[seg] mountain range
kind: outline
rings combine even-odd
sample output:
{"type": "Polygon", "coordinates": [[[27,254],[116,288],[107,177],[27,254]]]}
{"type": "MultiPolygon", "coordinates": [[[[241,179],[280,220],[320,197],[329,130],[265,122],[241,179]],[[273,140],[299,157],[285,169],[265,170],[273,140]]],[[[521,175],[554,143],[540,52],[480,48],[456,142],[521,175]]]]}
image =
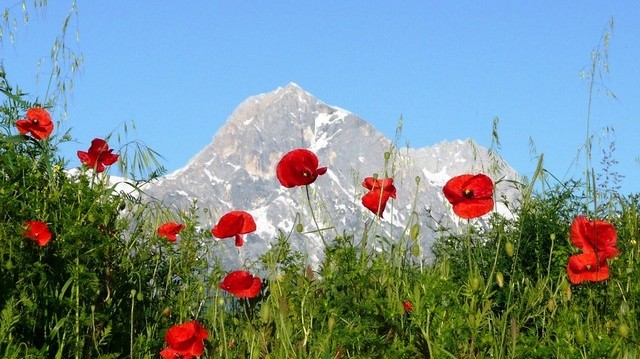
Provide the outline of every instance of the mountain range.
{"type": "Polygon", "coordinates": [[[369,123],[346,110],[325,104],[295,84],[291,83],[271,92],[250,97],[239,105],[213,137],[211,142],[190,160],[186,166],[155,181],[146,188],[146,194],[170,206],[184,211],[197,202],[202,226],[211,228],[224,213],[233,210],[246,210],[256,219],[257,231],[245,236],[246,244],[239,250],[234,247],[233,240],[223,241],[216,246],[216,256],[227,266],[235,266],[255,260],[272,246],[279,232],[290,233],[291,248],[307,254],[310,263],[317,264],[323,254],[323,238],[328,241],[344,233],[361,238],[364,227],[375,229],[368,244],[381,251],[399,239],[407,226],[417,223],[420,227],[419,243],[423,257],[428,260],[431,255],[430,248],[439,229],[446,228],[456,230],[458,222],[442,193],[442,186],[453,176],[465,173],[487,173],[494,181],[501,180],[496,187],[497,213],[511,215],[504,203],[514,202],[518,193],[508,184],[509,180],[518,180],[518,175],[501,157],[469,140],[444,141],[426,148],[402,148],[377,130],[369,123]],[[309,149],[317,155],[321,166],[327,166],[327,172],[310,185],[308,196],[304,187],[284,188],[275,177],[275,167],[285,153],[296,148],[309,149]],[[383,218],[379,219],[361,204],[361,199],[366,190],[361,184],[364,178],[376,174],[380,177],[393,177],[398,199],[389,202],[383,218]],[[302,233],[292,230],[302,224],[302,233]],[[318,221],[316,227],[310,208],[318,221]]]}

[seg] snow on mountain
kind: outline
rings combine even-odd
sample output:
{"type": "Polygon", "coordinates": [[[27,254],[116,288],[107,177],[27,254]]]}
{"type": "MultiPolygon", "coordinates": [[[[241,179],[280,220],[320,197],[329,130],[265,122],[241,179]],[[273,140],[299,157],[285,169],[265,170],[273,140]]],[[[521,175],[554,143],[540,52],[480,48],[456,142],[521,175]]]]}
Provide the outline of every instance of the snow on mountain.
{"type": "MultiPolygon", "coordinates": [[[[360,235],[365,224],[376,223],[382,234],[390,235],[396,241],[413,209],[422,229],[419,241],[427,257],[435,236],[435,227],[455,225],[456,221],[440,190],[448,179],[458,174],[483,172],[495,179],[517,179],[517,174],[505,162],[471,140],[446,142],[419,149],[395,148],[391,141],[365,121],[345,110],[323,103],[294,83],[272,92],[250,97],[241,103],[215,135],[210,143],[184,167],[149,185],[146,190],[148,194],[170,206],[186,210],[196,198],[199,208],[209,208],[213,222],[229,210],[246,210],[255,217],[258,230],[248,236],[241,256],[220,258],[229,266],[236,266],[245,260],[254,260],[274,243],[279,230],[287,234],[300,222],[304,229],[302,235],[293,231],[291,242],[293,248],[307,253],[311,262],[317,262],[322,255],[322,239],[316,234],[304,234],[315,229],[304,188],[283,188],[275,177],[276,164],[285,153],[296,148],[308,148],[316,153],[322,166],[328,166],[328,171],[309,187],[312,207],[320,228],[330,228],[322,232],[324,237],[330,239],[343,233],[360,235]],[[378,221],[360,202],[365,190],[361,185],[363,178],[374,175],[393,176],[399,198],[388,204],[382,220],[378,221]],[[388,151],[393,153],[386,169],[384,153],[388,151]]],[[[517,194],[505,184],[497,187],[498,196],[513,200],[517,194]]],[[[223,241],[228,253],[236,252],[231,241],[223,241]]],[[[509,214],[505,207],[496,206],[500,213],[509,214]]],[[[215,223],[202,223],[203,228],[215,223]]],[[[379,248],[384,246],[380,243],[372,243],[379,248]]]]}

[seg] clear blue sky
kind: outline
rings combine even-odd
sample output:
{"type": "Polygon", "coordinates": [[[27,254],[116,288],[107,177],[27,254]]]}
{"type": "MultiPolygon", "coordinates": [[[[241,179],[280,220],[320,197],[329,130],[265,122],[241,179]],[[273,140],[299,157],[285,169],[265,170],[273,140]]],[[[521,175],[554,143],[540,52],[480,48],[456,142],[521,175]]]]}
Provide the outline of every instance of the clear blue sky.
{"type": "MultiPolygon", "coordinates": [[[[79,30],[79,43],[69,42],[85,58],[82,70],[76,80],[63,129],[71,128],[77,143],[64,146],[64,155],[76,166],[75,150],[87,148],[91,139],[122,130],[122,123],[134,121],[138,127],[135,136],[162,154],[169,172],[178,169],[207,144],[241,100],[295,82],[322,101],[349,110],[392,138],[400,114],[404,117],[403,142],[417,148],[448,140],[472,138],[485,147],[490,145],[493,117],[500,117],[501,154],[520,174],[531,175],[537,162],[530,152],[529,139],[533,140],[538,154],[544,152],[546,167],[558,178],[582,177],[584,162],[573,164],[580,146],[585,143],[588,91],[588,81],[580,77],[580,71],[589,68],[591,54],[612,16],[615,22],[609,49],[609,74],[601,82],[616,94],[617,100],[595,92],[590,126],[595,136],[594,161],[599,162],[601,148],[615,140],[616,170],[624,175],[623,192],[640,192],[640,85],[640,8],[635,1],[439,1],[404,1],[400,3],[376,1],[268,1],[181,1],[152,3],[120,0],[99,2],[79,0],[79,20],[69,25],[79,30]],[[615,135],[601,136],[605,127],[613,127],[615,135]]],[[[47,83],[34,81],[38,58],[47,57],[69,2],[56,0],[43,11],[32,11],[30,24],[18,30],[15,45],[5,42],[0,49],[9,78],[32,94],[43,97],[47,83]]]]}

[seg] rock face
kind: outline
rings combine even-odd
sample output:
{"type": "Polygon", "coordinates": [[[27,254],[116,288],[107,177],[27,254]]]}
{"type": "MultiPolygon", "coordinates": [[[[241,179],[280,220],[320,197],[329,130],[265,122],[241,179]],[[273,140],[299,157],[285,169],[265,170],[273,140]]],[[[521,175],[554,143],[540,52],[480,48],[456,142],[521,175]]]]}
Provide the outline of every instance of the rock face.
{"type": "MultiPolygon", "coordinates": [[[[278,232],[291,233],[292,248],[308,253],[310,263],[317,263],[323,252],[322,238],[317,233],[303,233],[317,229],[312,217],[305,187],[287,189],[281,186],[275,176],[276,164],[286,152],[296,148],[306,148],[316,153],[322,166],[328,166],[328,171],[309,187],[310,202],[323,237],[327,241],[344,233],[361,236],[366,224],[369,229],[368,243],[382,250],[389,245],[372,234],[378,234],[397,243],[408,224],[418,223],[421,228],[419,241],[424,257],[428,260],[437,227],[455,227],[456,221],[440,189],[448,179],[458,174],[483,172],[495,179],[518,179],[517,175],[505,162],[471,140],[447,142],[420,149],[396,148],[392,142],[368,123],[347,111],[323,103],[295,84],[289,84],[270,93],[250,97],[239,106],[209,144],[183,168],[162,178],[147,188],[147,194],[171,206],[186,210],[196,199],[199,209],[207,208],[201,219],[202,227],[211,226],[225,213],[231,210],[246,210],[255,217],[258,229],[245,237],[246,241],[239,256],[231,240],[216,244],[223,251],[216,250],[225,265],[233,266],[255,259],[274,243],[278,232]],[[366,191],[361,184],[364,178],[374,175],[394,177],[398,200],[389,201],[382,220],[374,219],[374,215],[363,207],[360,201],[366,191]],[[293,229],[300,222],[305,230],[300,235],[293,229]],[[385,162],[385,152],[391,153],[389,160],[385,162]]],[[[495,193],[512,201],[517,195],[513,189],[500,185],[495,193]]],[[[497,211],[507,214],[503,205],[497,205],[497,211]]]]}

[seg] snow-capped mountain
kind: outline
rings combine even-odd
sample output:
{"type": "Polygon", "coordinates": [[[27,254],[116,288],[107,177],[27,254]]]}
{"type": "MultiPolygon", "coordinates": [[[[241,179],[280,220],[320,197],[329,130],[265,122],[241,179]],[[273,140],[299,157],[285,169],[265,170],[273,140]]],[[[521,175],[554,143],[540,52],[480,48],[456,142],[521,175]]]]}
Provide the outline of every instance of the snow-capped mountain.
{"type": "MultiPolygon", "coordinates": [[[[283,188],[275,176],[276,164],[286,152],[296,148],[306,148],[316,153],[321,165],[329,169],[310,186],[311,205],[324,238],[329,241],[342,233],[360,235],[366,225],[374,229],[368,232],[384,234],[393,241],[398,239],[411,217],[419,223],[421,230],[419,241],[426,259],[438,226],[455,226],[455,219],[440,189],[448,179],[458,174],[483,172],[495,179],[516,179],[517,175],[504,161],[470,140],[443,142],[431,147],[417,149],[395,148],[392,142],[368,123],[349,112],[323,103],[293,83],[272,92],[248,98],[238,107],[214,136],[212,141],[183,168],[160,179],[145,190],[149,195],[179,209],[188,209],[195,200],[200,209],[208,208],[201,217],[202,227],[213,226],[222,215],[231,210],[244,210],[254,215],[258,230],[247,236],[239,258],[232,241],[223,241],[229,253],[220,255],[227,263],[235,257],[239,261],[255,259],[274,243],[278,232],[292,233],[292,248],[308,253],[311,263],[317,262],[323,251],[323,243],[319,235],[306,233],[317,229],[311,215],[307,194],[303,187],[283,188]],[[361,184],[364,178],[375,174],[393,177],[398,199],[388,203],[383,219],[379,220],[360,203],[365,191],[361,184]],[[303,234],[292,230],[299,221],[303,226],[303,234]],[[385,166],[385,151],[391,154],[385,166]]],[[[507,186],[497,186],[497,194],[513,200],[515,192],[507,186]]],[[[371,239],[370,244],[383,248],[383,244],[371,239]]],[[[497,210],[505,212],[504,206],[498,205],[497,210]]]]}

